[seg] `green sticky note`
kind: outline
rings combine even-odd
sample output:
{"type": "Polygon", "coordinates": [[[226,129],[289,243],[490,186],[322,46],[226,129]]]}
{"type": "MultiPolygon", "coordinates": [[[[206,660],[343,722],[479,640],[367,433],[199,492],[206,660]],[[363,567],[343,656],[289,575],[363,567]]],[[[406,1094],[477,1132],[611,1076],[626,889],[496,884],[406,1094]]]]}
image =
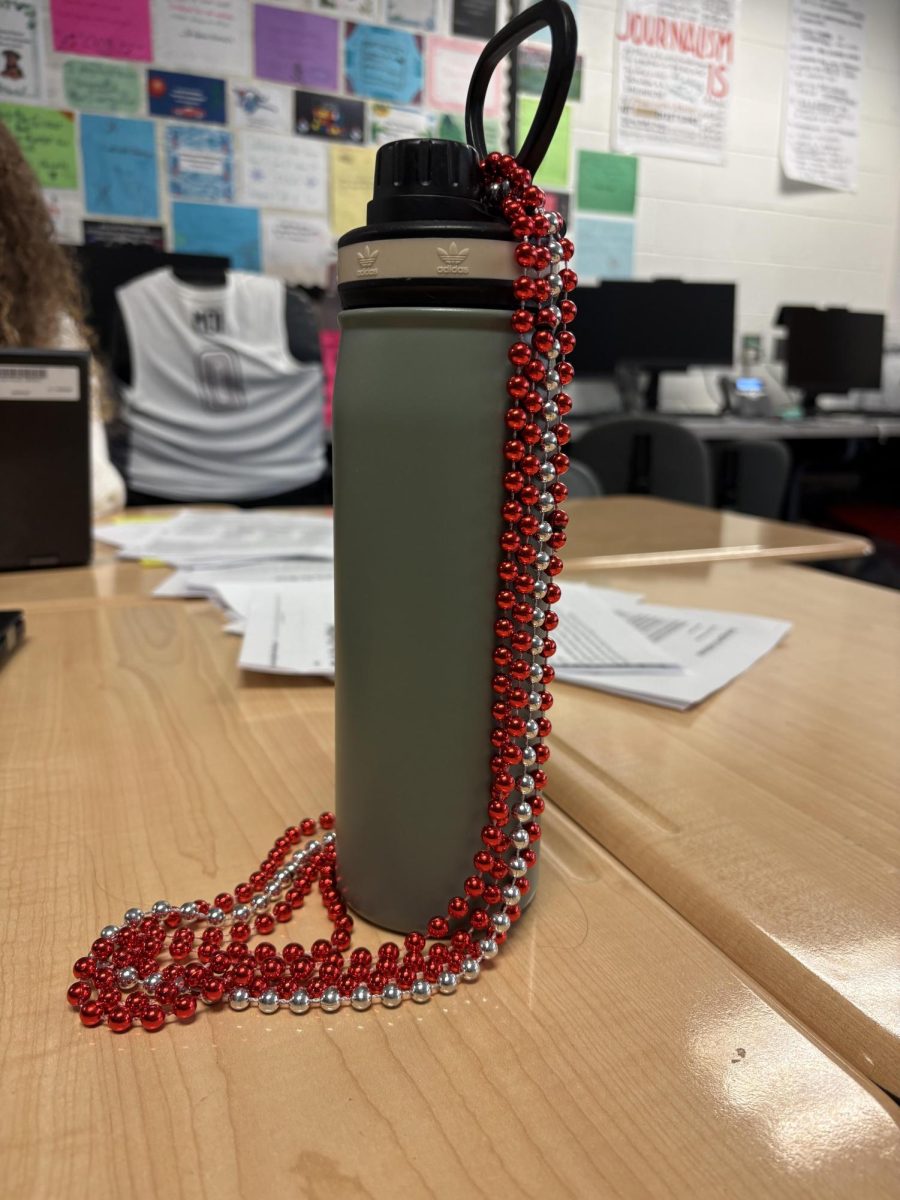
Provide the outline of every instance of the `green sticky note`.
{"type": "MultiPolygon", "coordinates": [[[[536,183],[544,187],[564,188],[568,186],[570,175],[571,110],[568,104],[564,109],[552,141],[535,178],[536,183]]],[[[520,98],[518,102],[518,144],[520,148],[534,119],[538,104],[537,99],[520,98]]]]}
{"type": "Polygon", "coordinates": [[[577,208],[584,211],[615,213],[629,215],[634,214],[637,176],[637,158],[633,156],[581,150],[577,157],[577,208]]]}
{"type": "Polygon", "coordinates": [[[78,183],[75,137],[75,119],[73,113],[56,110],[0,102],[0,118],[13,134],[42,188],[57,189],[77,189],[78,183]]]}
{"type": "Polygon", "coordinates": [[[142,78],[137,69],[128,64],[82,59],[70,59],[63,64],[63,81],[66,103],[75,109],[92,113],[131,115],[139,112],[142,101],[142,78]]]}

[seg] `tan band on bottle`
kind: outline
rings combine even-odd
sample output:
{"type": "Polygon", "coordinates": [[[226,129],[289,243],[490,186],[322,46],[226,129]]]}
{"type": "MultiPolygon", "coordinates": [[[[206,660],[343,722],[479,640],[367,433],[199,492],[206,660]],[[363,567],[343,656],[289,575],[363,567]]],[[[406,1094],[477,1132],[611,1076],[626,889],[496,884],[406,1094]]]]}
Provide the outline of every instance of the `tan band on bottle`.
{"type": "Polygon", "coordinates": [[[338,282],[343,284],[401,277],[447,279],[461,278],[511,280],[520,273],[514,257],[515,242],[489,239],[405,238],[374,241],[369,244],[354,244],[341,248],[338,253],[338,282]]]}

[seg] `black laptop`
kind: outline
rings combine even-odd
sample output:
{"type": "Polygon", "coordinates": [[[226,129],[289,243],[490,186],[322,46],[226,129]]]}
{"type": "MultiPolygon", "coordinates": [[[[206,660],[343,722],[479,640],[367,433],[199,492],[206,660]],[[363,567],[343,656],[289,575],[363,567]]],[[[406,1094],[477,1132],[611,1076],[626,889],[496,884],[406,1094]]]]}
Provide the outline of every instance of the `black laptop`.
{"type": "Polygon", "coordinates": [[[89,352],[85,351],[55,351],[0,348],[0,571],[85,564],[91,558],[91,504],[89,428],[90,396],[89,352]]]}

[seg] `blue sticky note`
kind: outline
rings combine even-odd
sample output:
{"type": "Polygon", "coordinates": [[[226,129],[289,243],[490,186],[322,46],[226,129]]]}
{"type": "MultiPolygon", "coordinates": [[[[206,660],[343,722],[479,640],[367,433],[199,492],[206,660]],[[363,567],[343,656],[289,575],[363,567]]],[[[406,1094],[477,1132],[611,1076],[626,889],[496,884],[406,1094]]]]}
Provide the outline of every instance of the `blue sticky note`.
{"type": "Polygon", "coordinates": [[[82,115],[80,125],[86,211],[95,214],[156,219],[159,213],[155,131],[155,124],[148,120],[82,115]]]}
{"type": "Polygon", "coordinates": [[[225,80],[202,76],[149,69],[147,76],[149,114],[199,122],[225,123],[226,117],[225,80]]]}
{"type": "Polygon", "coordinates": [[[166,130],[166,156],[170,194],[177,197],[231,202],[234,198],[234,163],[232,135],[224,130],[207,128],[200,126],[168,126],[166,130]]]}
{"type": "Polygon", "coordinates": [[[395,104],[414,104],[420,100],[423,84],[422,36],[394,29],[359,24],[351,27],[345,42],[345,75],[347,89],[355,94],[395,104]]]}
{"type": "Polygon", "coordinates": [[[629,219],[615,219],[578,217],[575,222],[574,241],[576,252],[572,264],[580,279],[585,282],[615,279],[627,279],[633,277],[634,239],[634,221],[629,219]]]}
{"type": "Polygon", "coordinates": [[[172,206],[175,251],[180,252],[228,256],[233,268],[254,271],[260,271],[260,234],[258,209],[238,207],[174,202],[172,206]]]}

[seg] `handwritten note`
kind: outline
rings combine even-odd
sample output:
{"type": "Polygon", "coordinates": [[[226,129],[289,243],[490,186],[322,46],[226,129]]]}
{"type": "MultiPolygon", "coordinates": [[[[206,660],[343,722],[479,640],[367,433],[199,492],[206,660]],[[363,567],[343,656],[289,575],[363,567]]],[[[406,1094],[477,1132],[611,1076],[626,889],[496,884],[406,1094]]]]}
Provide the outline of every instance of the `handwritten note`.
{"type": "Polygon", "coordinates": [[[224,73],[245,74],[249,69],[249,28],[250,6],[245,0],[156,0],[154,15],[155,60],[166,65],[208,70],[224,73]]]}
{"type": "Polygon", "coordinates": [[[273,134],[255,134],[243,137],[240,157],[241,181],[241,198],[243,202],[273,208],[284,208],[316,213],[323,213],[327,206],[327,146],[314,139],[283,137],[273,134]]]}
{"type": "Polygon", "coordinates": [[[302,218],[287,214],[263,213],[262,220],[263,267],[266,273],[280,277],[290,283],[310,287],[324,287],[327,281],[328,266],[332,258],[332,239],[329,227],[324,218],[302,218]]]}
{"type": "Polygon", "coordinates": [[[338,236],[351,229],[364,224],[366,217],[366,205],[371,198],[374,173],[375,149],[369,147],[330,146],[331,202],[331,226],[338,236]]]}
{"type": "Polygon", "coordinates": [[[76,156],[74,115],[69,112],[5,103],[0,103],[0,118],[14,136],[42,188],[70,190],[78,187],[78,176],[76,156]]]}
{"type": "Polygon", "coordinates": [[[0,97],[29,101],[40,100],[43,95],[42,71],[43,59],[41,32],[41,12],[38,4],[25,0],[0,0],[0,97]]]}
{"type": "Polygon", "coordinates": [[[575,222],[574,238],[577,248],[574,265],[582,282],[599,282],[605,279],[627,279],[633,276],[634,236],[634,220],[578,217],[575,222]]]}
{"type": "Polygon", "coordinates": [[[234,160],[232,136],[228,131],[200,127],[169,125],[166,129],[166,156],[170,196],[203,200],[234,201],[234,160]]]}
{"type": "Polygon", "coordinates": [[[50,0],[54,50],[61,53],[141,61],[152,61],[152,45],[149,0],[50,0]]]}
{"type": "Polygon", "coordinates": [[[382,27],[363,25],[349,26],[345,44],[345,72],[346,86],[350,92],[383,101],[407,104],[419,102],[423,82],[422,38],[410,33],[382,27]]]}
{"type": "MultiPolygon", "coordinates": [[[[463,112],[470,78],[482,49],[481,43],[454,38],[432,37],[428,39],[428,102],[430,106],[446,112],[463,112]]],[[[500,117],[501,105],[501,74],[495,71],[488,87],[484,109],[485,117],[500,117]]]]}
{"type": "Polygon", "coordinates": [[[257,209],[233,206],[199,204],[177,201],[172,204],[174,249],[179,252],[227,256],[235,269],[260,271],[259,214],[257,209]]]}
{"type": "Polygon", "coordinates": [[[63,81],[65,100],[72,108],[82,111],[123,115],[132,115],[140,112],[143,80],[137,68],[131,65],[83,59],[69,59],[63,63],[63,81]]]}
{"type": "Polygon", "coordinates": [[[339,22],[327,17],[260,4],[255,7],[255,74],[260,78],[328,91],[338,91],[338,42],[339,22]]]}
{"type": "Polygon", "coordinates": [[[859,134],[866,9],[856,0],[793,0],[788,61],[787,107],[783,130],[781,156],[784,173],[789,179],[841,191],[855,191],[858,179],[859,134]]]}
{"type": "Polygon", "coordinates": [[[156,219],[159,211],[155,132],[153,121],[84,115],[81,119],[81,143],[84,172],[85,208],[92,213],[156,219]]]}
{"type": "Polygon", "coordinates": [[[579,209],[594,212],[604,212],[630,215],[634,213],[635,203],[638,159],[632,156],[581,150],[577,156],[577,205],[579,209]]]}
{"type": "Polygon", "coordinates": [[[231,120],[234,127],[287,134],[291,132],[293,94],[289,88],[254,80],[234,80],[230,84],[231,107],[231,120]]]}
{"type": "Polygon", "coordinates": [[[58,241],[67,244],[77,244],[81,242],[81,218],[83,214],[83,207],[78,193],[53,190],[48,190],[43,193],[46,206],[52,220],[55,234],[58,241]]]}

